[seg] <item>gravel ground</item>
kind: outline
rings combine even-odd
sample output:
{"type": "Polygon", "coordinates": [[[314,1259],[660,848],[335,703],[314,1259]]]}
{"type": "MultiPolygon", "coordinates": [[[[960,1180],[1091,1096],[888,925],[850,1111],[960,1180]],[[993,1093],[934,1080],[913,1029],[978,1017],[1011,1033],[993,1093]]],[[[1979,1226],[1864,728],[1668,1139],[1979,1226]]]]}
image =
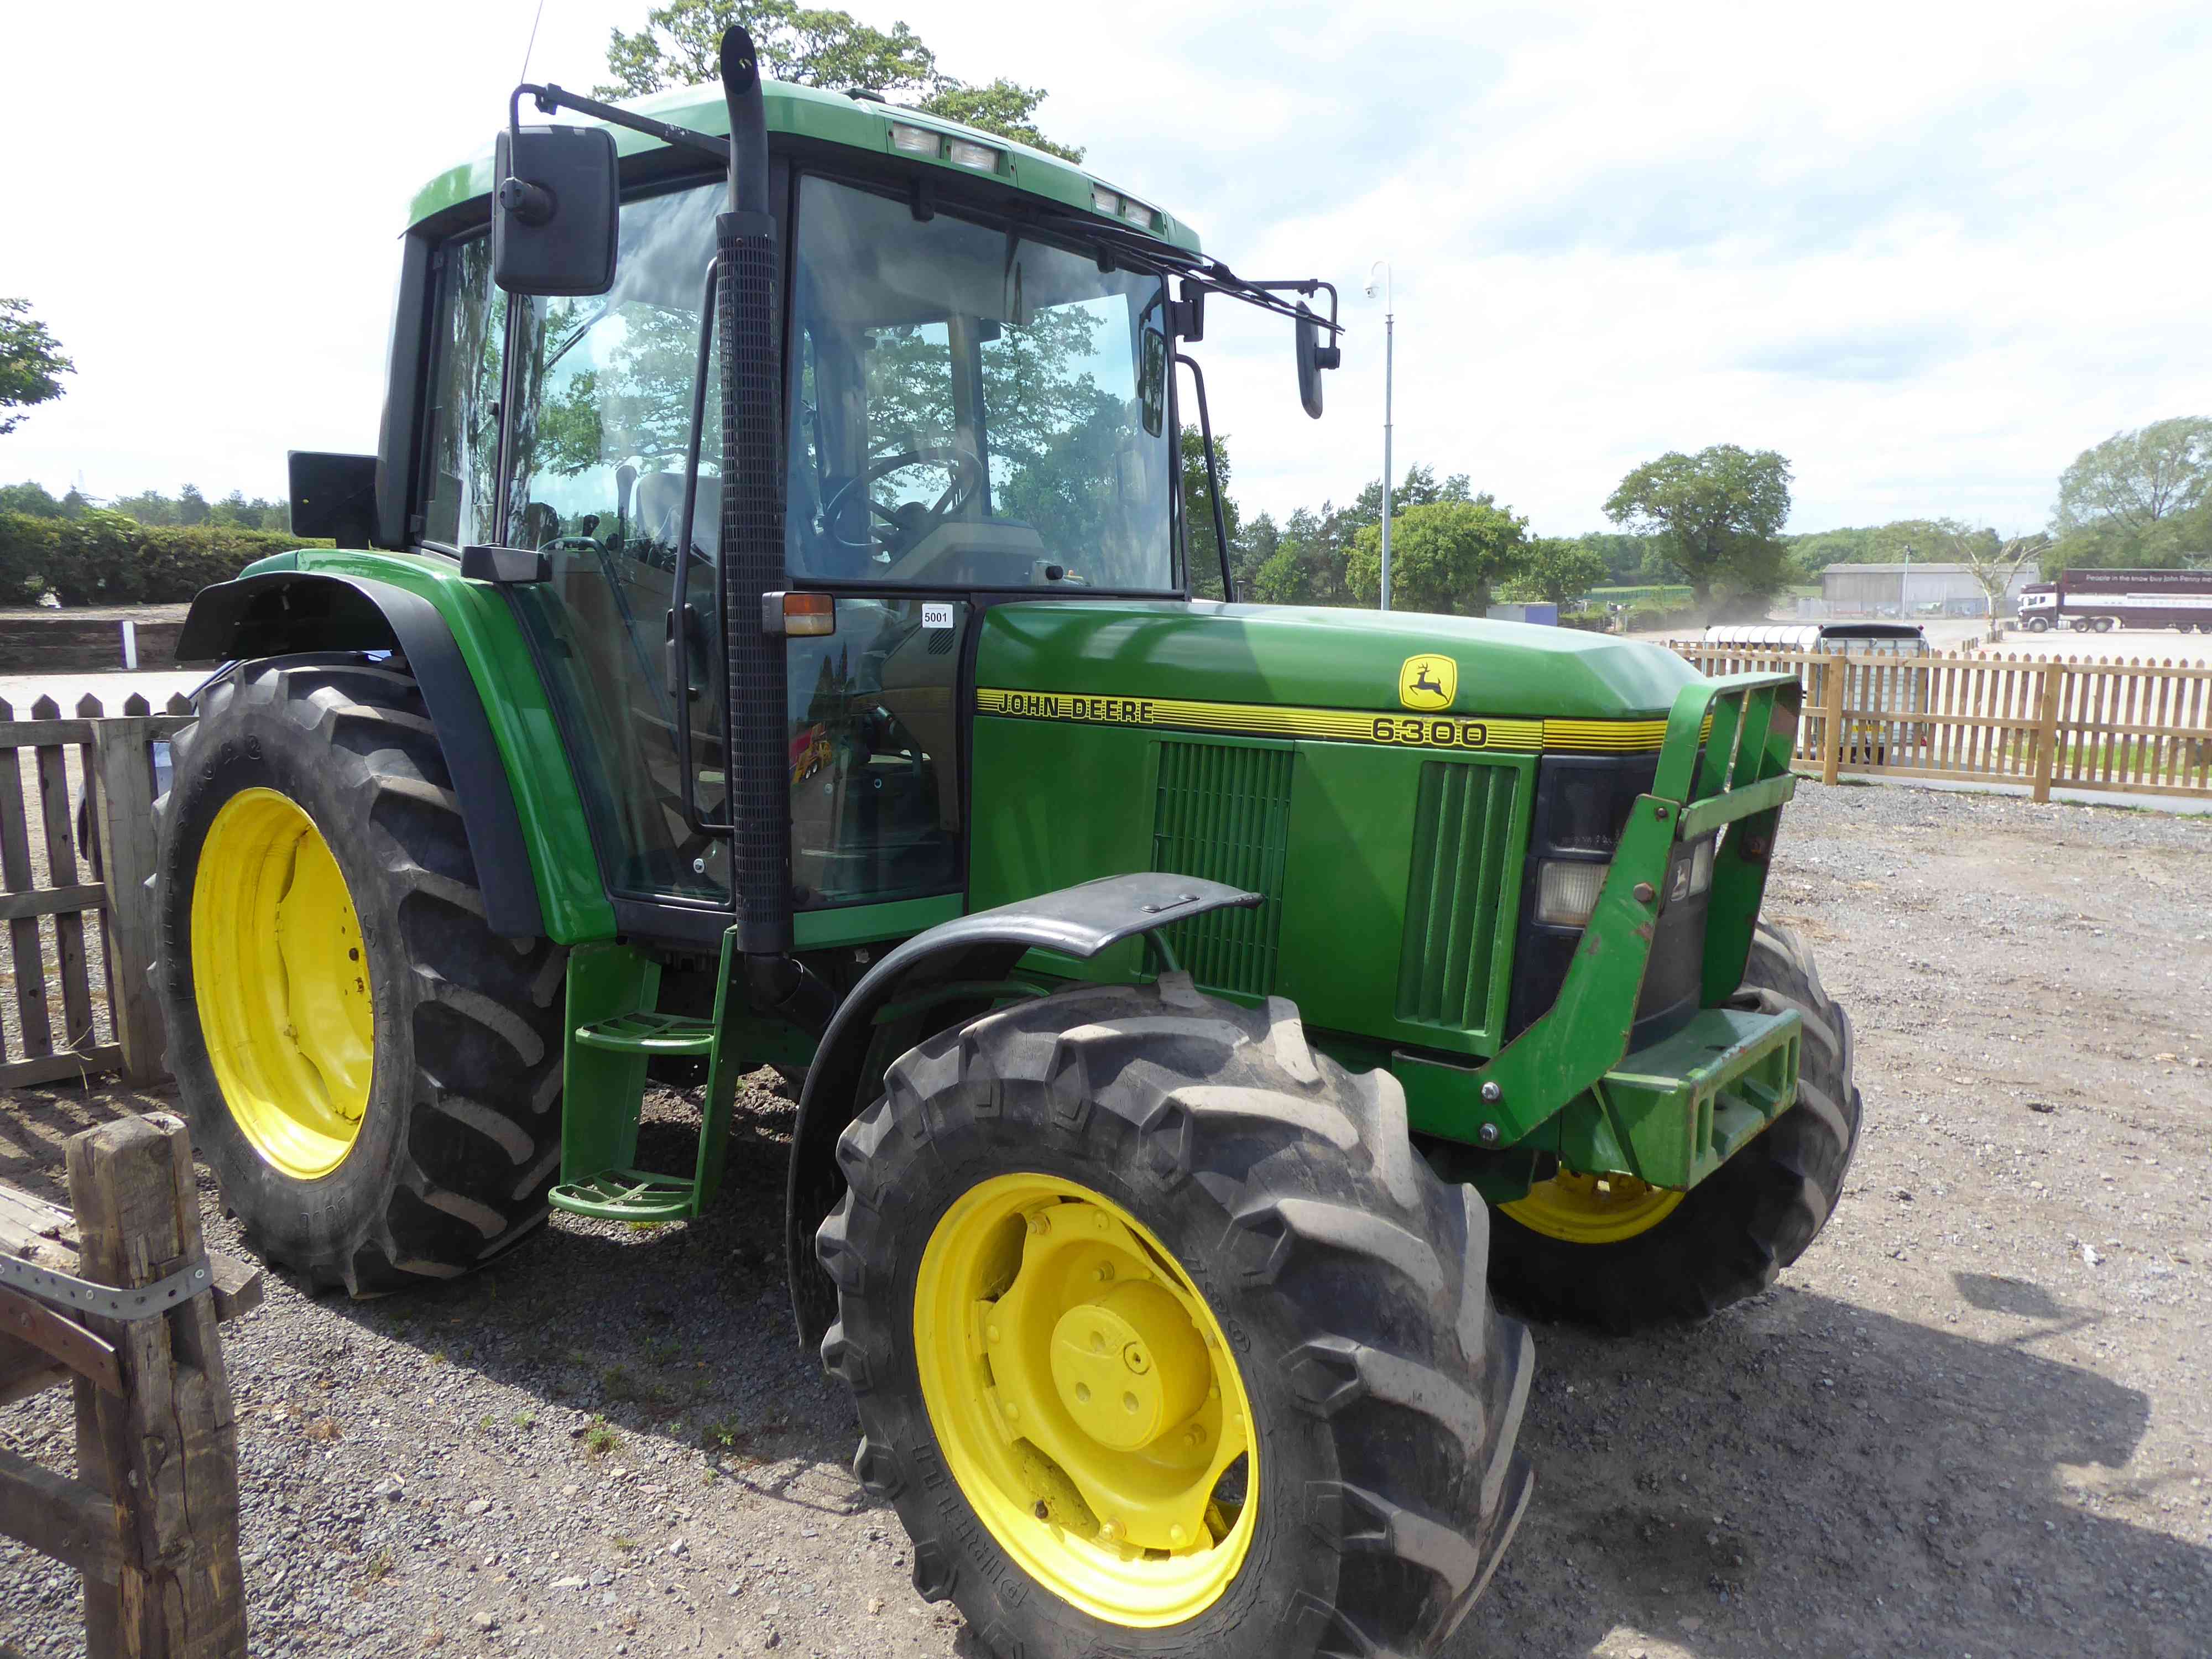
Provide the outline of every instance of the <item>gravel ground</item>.
{"type": "MultiPolygon", "coordinates": [[[[2211,1195],[2200,1175],[2212,1155],[2212,823],[1906,789],[1808,787],[1788,817],[1770,908],[1815,939],[1829,987],[1856,1015],[1867,1128],[1845,1195],[1826,1235],[1774,1290],[1698,1328],[1624,1342],[1539,1328],[1540,1376],[1523,1437],[1540,1474],[1535,1502],[1504,1566],[1448,1651],[1477,1656],[2201,1656],[2212,1650],[2211,1195]]],[[[957,1616],[914,1596],[902,1532],[850,1479],[851,1412],[792,1340],[778,1237],[789,1097],[765,1074],[747,1089],[728,1195],[703,1222],[650,1231],[558,1218],[535,1243],[477,1278],[380,1302],[314,1298],[272,1273],[265,1307],[226,1331],[240,1425],[246,1565],[256,1654],[976,1654],[957,1616]]],[[[0,1109],[0,1177],[56,1194],[62,1137],[155,1096],[22,1093],[0,1109]]],[[[82,1651],[74,1577],[0,1540],[0,1638],[36,1656],[82,1651]]],[[[66,1396],[52,1394],[0,1412],[0,1443],[68,1465],[66,1396]]],[[[644,1152],[677,1157],[684,1103],[656,1097],[644,1152]]],[[[211,1239],[236,1238],[204,1184],[211,1239]]]]}

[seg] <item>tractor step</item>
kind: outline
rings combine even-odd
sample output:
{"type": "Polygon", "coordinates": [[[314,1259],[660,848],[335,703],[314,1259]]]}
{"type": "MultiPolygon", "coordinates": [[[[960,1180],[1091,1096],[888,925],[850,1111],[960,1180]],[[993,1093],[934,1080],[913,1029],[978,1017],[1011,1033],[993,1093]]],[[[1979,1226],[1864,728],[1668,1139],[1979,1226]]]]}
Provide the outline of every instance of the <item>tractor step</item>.
{"type": "Polygon", "coordinates": [[[707,1055],[714,1050],[715,1025],[712,1019],[649,1011],[629,1012],[576,1026],[574,1040],[584,1047],[617,1053],[647,1055],[707,1055]]]}
{"type": "Polygon", "coordinates": [[[695,1180],[628,1169],[605,1171],[584,1180],[561,1182],[552,1188],[548,1200],[553,1208],[583,1217],[641,1223],[661,1223],[685,1219],[697,1214],[697,1187],[695,1180]]]}

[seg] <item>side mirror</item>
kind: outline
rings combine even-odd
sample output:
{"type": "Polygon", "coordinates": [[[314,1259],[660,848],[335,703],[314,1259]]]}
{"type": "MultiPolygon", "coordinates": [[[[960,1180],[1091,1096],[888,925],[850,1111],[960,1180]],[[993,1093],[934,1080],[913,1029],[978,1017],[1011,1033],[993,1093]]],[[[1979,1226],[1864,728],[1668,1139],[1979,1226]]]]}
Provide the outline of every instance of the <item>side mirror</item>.
{"type": "Polygon", "coordinates": [[[1149,435],[1158,436],[1163,429],[1166,380],[1167,343],[1164,332],[1148,323],[1141,332],[1137,376],[1138,398],[1143,428],[1149,435]]]}
{"type": "Polygon", "coordinates": [[[616,145],[611,130],[568,125],[517,126],[500,132],[495,143],[492,248],[495,281],[509,295],[580,297],[605,294],[613,285],[617,259],[619,200],[616,145]]]}
{"type": "Polygon", "coordinates": [[[1301,302],[1296,328],[1296,350],[1299,394],[1302,405],[1310,418],[1319,419],[1323,412],[1323,398],[1320,376],[1322,372],[1339,368],[1341,361],[1341,348],[1333,343],[1323,344],[1322,325],[1311,310],[1301,302]]]}

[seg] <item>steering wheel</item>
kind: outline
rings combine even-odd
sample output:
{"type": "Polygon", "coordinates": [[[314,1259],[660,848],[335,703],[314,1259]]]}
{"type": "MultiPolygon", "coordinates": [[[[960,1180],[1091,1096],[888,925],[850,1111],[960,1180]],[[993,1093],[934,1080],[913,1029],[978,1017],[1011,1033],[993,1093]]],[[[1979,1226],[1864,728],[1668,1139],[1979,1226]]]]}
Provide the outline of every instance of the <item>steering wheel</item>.
{"type": "MultiPolygon", "coordinates": [[[[965,505],[979,492],[985,475],[981,462],[970,453],[954,445],[916,446],[872,459],[865,470],[836,489],[823,505],[817,522],[819,531],[836,544],[849,550],[872,552],[878,535],[872,532],[857,541],[846,538],[837,527],[853,492],[905,467],[927,464],[945,465],[951,473],[951,480],[937,501],[923,512],[925,523],[943,520],[965,505]]],[[[867,509],[904,539],[921,540],[917,529],[927,533],[901,509],[889,509],[868,496],[867,509]]]]}

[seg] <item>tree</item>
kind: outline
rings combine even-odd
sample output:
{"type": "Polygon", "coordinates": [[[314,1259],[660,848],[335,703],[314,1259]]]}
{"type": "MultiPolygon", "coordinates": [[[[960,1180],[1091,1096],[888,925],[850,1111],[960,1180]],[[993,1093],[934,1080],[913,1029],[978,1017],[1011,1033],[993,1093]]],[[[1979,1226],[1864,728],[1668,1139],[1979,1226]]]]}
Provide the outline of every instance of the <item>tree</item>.
{"type": "Polygon", "coordinates": [[[1668,562],[1691,585],[1697,606],[1708,607],[1717,585],[1745,597],[1764,598],[1782,584],[1784,549],[1779,532],[1789,514],[1790,469],[1785,459],[1773,451],[1748,452],[1735,445],[1716,445],[1691,456],[1673,451],[1631,471],[1608,499],[1604,510],[1616,524],[1662,538],[1668,562]]]}
{"type": "Polygon", "coordinates": [[[1523,592],[1564,607],[1582,598],[1590,588],[1601,585],[1609,573],[1606,559],[1580,541],[1551,538],[1538,538],[1528,540],[1521,568],[1512,580],[1511,591],[1516,596],[1523,592]]]}
{"type": "Polygon", "coordinates": [[[12,431],[25,417],[4,411],[27,409],[61,396],[60,376],[75,372],[73,362],[61,353],[58,343],[45,325],[30,315],[28,301],[21,298],[0,298],[0,435],[12,431]]]}
{"type": "Polygon", "coordinates": [[[1057,144],[1041,134],[1031,118],[1048,94],[999,77],[983,87],[971,86],[939,71],[933,52],[902,21],[881,30],[839,10],[802,7],[789,0],[673,0],[648,12],[645,28],[632,34],[611,29],[607,63],[614,81],[594,88],[601,98],[629,97],[674,87],[708,83],[719,76],[719,46],[725,29],[737,24],[750,33],[769,76],[798,84],[904,95],[908,105],[1079,162],[1083,151],[1057,144]]]}
{"type": "Polygon", "coordinates": [[[1315,603],[1311,585],[1311,573],[1300,543],[1286,536],[1255,573],[1249,597],[1260,603],[1280,605],[1308,605],[1315,603]]]}
{"type": "MultiPolygon", "coordinates": [[[[1191,592],[1200,597],[1222,598],[1220,547],[1216,536],[1206,461],[1206,447],[1199,428],[1185,425],[1180,431],[1182,509],[1187,525],[1191,592]]],[[[1212,445],[1219,479],[1224,520],[1233,562],[1240,538],[1242,515],[1229,489],[1231,469],[1224,434],[1216,434],[1212,445]]]]}
{"type": "Polygon", "coordinates": [[[2057,540],[2045,561],[2049,566],[2179,566],[2212,550],[2212,418],[2176,417],[2117,434],[2082,453],[2062,476],[2051,529],[2057,540]]]}
{"type": "Polygon", "coordinates": [[[2212,492],[2212,419],[2182,417],[2161,421],[2131,432],[2119,433],[2082,453],[2062,475],[2052,528],[2061,538],[2108,522],[2139,534],[2160,520],[2197,506],[2212,492]]]}
{"type": "Polygon", "coordinates": [[[1237,581],[1239,597],[1247,600],[1255,597],[1259,572],[1273,558],[1282,544],[1282,535],[1271,514],[1262,511],[1244,525],[1232,548],[1232,568],[1237,581]]]}
{"type": "MultiPolygon", "coordinates": [[[[1470,501],[1443,499],[1393,516],[1392,602],[1394,610],[1480,617],[1487,613],[1492,585],[1516,574],[1526,556],[1526,520],[1498,507],[1486,493],[1470,501]]],[[[1347,568],[1347,585],[1355,603],[1372,606],[1378,603],[1380,590],[1380,526],[1363,526],[1355,538],[1347,568]]]]}
{"type": "Polygon", "coordinates": [[[0,487],[0,513],[10,513],[43,519],[59,519],[68,515],[64,502],[56,499],[40,484],[33,481],[27,481],[19,484],[0,487]]]}
{"type": "Polygon", "coordinates": [[[1942,530],[1941,550],[1954,560],[1966,565],[1989,604],[1992,637],[2002,636],[2005,603],[2012,583],[2027,562],[2039,556],[2050,544],[2050,538],[2042,532],[2002,539],[1993,528],[1972,528],[1959,520],[1937,521],[1942,530]]]}

